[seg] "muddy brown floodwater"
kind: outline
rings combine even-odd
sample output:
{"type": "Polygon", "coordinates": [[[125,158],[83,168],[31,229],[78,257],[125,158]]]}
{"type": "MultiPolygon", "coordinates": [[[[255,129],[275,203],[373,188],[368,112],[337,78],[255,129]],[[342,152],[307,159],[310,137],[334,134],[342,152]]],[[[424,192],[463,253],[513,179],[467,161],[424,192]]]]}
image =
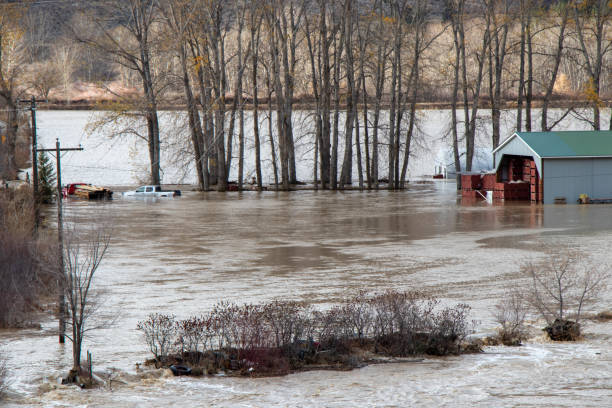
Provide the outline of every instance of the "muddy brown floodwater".
{"type": "MultiPolygon", "coordinates": [[[[487,347],[482,354],[440,358],[426,358],[421,362],[375,365],[349,372],[315,371],[274,378],[141,378],[134,365],[148,357],[146,347],[135,327],[150,312],[170,312],[182,317],[205,311],[220,300],[255,303],[275,298],[302,300],[325,308],[351,290],[427,289],[447,303],[466,302],[473,308],[471,317],[479,322],[476,335],[492,332],[496,325],[490,312],[504,290],[520,282],[519,264],[527,259],[541,257],[540,242],[563,242],[581,248],[599,262],[612,263],[612,206],[547,206],[511,203],[496,205],[458,202],[454,183],[441,182],[412,185],[406,192],[378,192],[190,193],[176,199],[150,201],[119,199],[106,203],[71,201],[66,205],[67,218],[81,224],[111,217],[114,225],[112,247],[98,274],[96,285],[107,291],[101,314],[119,318],[113,327],[92,332],[84,347],[93,353],[94,369],[102,375],[114,372],[115,381],[112,389],[87,390],[53,385],[70,366],[70,347],[57,344],[55,320],[50,316],[44,320],[42,330],[0,331],[0,343],[9,356],[10,387],[6,406],[167,407],[179,402],[183,406],[269,407],[430,406],[612,406],[612,322],[585,321],[585,339],[575,343],[550,343],[536,330],[524,347],[487,347]]],[[[612,296],[609,290],[588,312],[597,312],[612,308],[612,296]]]]}

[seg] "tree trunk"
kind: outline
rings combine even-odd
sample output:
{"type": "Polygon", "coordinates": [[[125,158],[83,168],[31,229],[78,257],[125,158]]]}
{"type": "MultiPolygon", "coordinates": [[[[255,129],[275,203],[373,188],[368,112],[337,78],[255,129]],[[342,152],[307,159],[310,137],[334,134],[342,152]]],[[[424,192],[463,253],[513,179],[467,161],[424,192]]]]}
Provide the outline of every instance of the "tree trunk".
{"type": "Polygon", "coordinates": [[[525,100],[526,103],[525,108],[525,127],[527,132],[532,132],[532,110],[533,88],[533,54],[531,26],[531,16],[528,14],[527,19],[526,33],[527,47],[527,88],[525,100]]]}
{"type": "Polygon", "coordinates": [[[156,97],[153,88],[153,82],[150,69],[148,50],[145,44],[141,44],[141,56],[143,68],[141,73],[141,77],[147,103],[146,112],[146,118],[148,133],[149,156],[150,160],[151,178],[151,183],[155,185],[161,184],[160,175],[160,146],[159,123],[158,118],[156,97]]]}
{"type": "Polygon", "coordinates": [[[360,129],[359,116],[356,112],[354,115],[355,123],[355,135],[356,155],[358,171],[359,189],[362,190],[364,189],[364,182],[363,173],[362,156],[360,142],[360,129]]]}
{"type": "Polygon", "coordinates": [[[333,43],[334,45],[334,75],[333,80],[334,84],[333,88],[334,98],[333,128],[331,160],[331,169],[330,173],[331,183],[331,189],[336,190],[338,187],[338,150],[339,128],[340,94],[340,65],[343,48],[342,43],[343,45],[344,30],[342,30],[341,37],[339,41],[334,37],[333,43]]]}
{"type": "Polygon", "coordinates": [[[555,59],[549,82],[547,83],[546,90],[542,103],[541,130],[546,132],[551,130],[548,125],[548,109],[551,99],[558,74],[560,64],[562,59],[565,36],[565,31],[569,14],[569,6],[565,5],[559,5],[563,7],[559,32],[557,39],[557,47],[554,55],[555,59]]]}
{"type": "Polygon", "coordinates": [[[183,76],[183,82],[184,90],[187,102],[187,110],[188,120],[194,152],[194,160],[200,189],[204,191],[205,187],[203,168],[202,164],[204,160],[201,148],[203,144],[203,136],[200,119],[199,112],[197,108],[195,99],[192,90],[187,65],[187,58],[184,44],[179,45],[179,54],[183,76]]]}
{"type": "Polygon", "coordinates": [[[458,130],[457,109],[459,88],[460,72],[460,63],[461,50],[459,42],[458,26],[453,21],[453,34],[455,57],[453,81],[453,88],[451,102],[451,110],[452,142],[454,161],[457,183],[457,189],[461,188],[461,182],[460,174],[462,169],[461,166],[459,145],[458,130]]]}
{"type": "MultiPolygon", "coordinates": [[[[399,53],[400,43],[399,35],[396,28],[394,31],[394,41],[392,67],[391,80],[391,86],[390,90],[391,94],[391,101],[389,113],[389,127],[388,134],[389,138],[388,145],[388,189],[392,190],[394,186],[394,182],[395,144],[395,136],[397,115],[398,94],[397,90],[398,86],[398,73],[400,61],[400,57],[399,53]]],[[[396,15],[396,25],[400,24],[399,20],[396,15]]]]}
{"type": "Polygon", "coordinates": [[[520,57],[519,68],[518,93],[517,98],[517,113],[516,126],[517,132],[521,132],[523,121],[522,117],[523,111],[523,103],[525,92],[525,59],[526,37],[526,21],[527,5],[526,7],[527,0],[520,0],[520,44],[519,59],[520,57]]]}
{"type": "Polygon", "coordinates": [[[257,76],[259,48],[259,41],[260,31],[259,27],[261,20],[256,25],[254,15],[253,9],[251,12],[251,66],[251,76],[253,92],[253,129],[254,139],[255,157],[256,177],[257,187],[259,191],[263,190],[262,172],[261,165],[261,153],[259,127],[259,117],[258,112],[259,108],[258,89],[258,80],[257,76]]]}
{"type": "MultiPolygon", "coordinates": [[[[379,154],[379,127],[381,108],[381,102],[384,90],[386,67],[386,44],[382,38],[378,39],[376,66],[376,74],[375,78],[376,88],[376,94],[374,103],[373,122],[372,149],[372,154],[371,175],[375,191],[379,189],[379,162],[378,158],[379,154]]],[[[378,27],[381,33],[384,26],[383,17],[383,10],[382,1],[378,0],[378,27]]]]}
{"type": "Polygon", "coordinates": [[[345,65],[347,88],[347,95],[345,127],[345,140],[344,155],[340,180],[340,189],[346,185],[350,185],[352,181],[352,164],[353,152],[352,148],[353,140],[353,129],[355,124],[356,102],[356,93],[354,67],[353,46],[352,42],[353,24],[353,7],[352,0],[346,0],[344,12],[345,19],[344,23],[345,54],[345,65]]]}
{"type": "Polygon", "coordinates": [[[204,76],[205,75],[201,61],[202,57],[197,43],[192,37],[189,42],[191,53],[195,61],[198,61],[196,68],[196,73],[199,89],[199,103],[203,110],[203,132],[200,149],[202,154],[202,161],[200,164],[203,176],[203,190],[208,192],[211,183],[216,184],[216,166],[209,167],[209,161],[214,158],[212,155],[213,151],[214,129],[213,119],[210,107],[212,106],[211,87],[204,84],[208,81],[204,76]]]}
{"type": "Polygon", "coordinates": [[[267,88],[268,110],[268,133],[269,137],[273,170],[275,190],[279,189],[278,169],[277,164],[276,152],[273,134],[273,121],[272,117],[273,113],[272,102],[272,88],[271,83],[270,74],[269,70],[266,70],[266,84],[267,88]]]}
{"type": "Polygon", "coordinates": [[[500,142],[501,130],[501,106],[503,102],[501,93],[505,59],[507,50],[506,48],[509,25],[505,18],[509,14],[509,10],[507,9],[508,3],[506,3],[506,8],[502,17],[504,21],[501,27],[501,35],[500,28],[497,22],[497,16],[494,7],[491,11],[491,18],[494,23],[494,32],[492,36],[494,41],[489,43],[489,58],[494,62],[493,67],[493,72],[490,71],[489,75],[492,76],[494,72],[494,86],[490,86],[491,106],[492,128],[492,145],[493,149],[497,148],[500,142]],[[490,57],[494,46],[494,58],[490,57]]]}

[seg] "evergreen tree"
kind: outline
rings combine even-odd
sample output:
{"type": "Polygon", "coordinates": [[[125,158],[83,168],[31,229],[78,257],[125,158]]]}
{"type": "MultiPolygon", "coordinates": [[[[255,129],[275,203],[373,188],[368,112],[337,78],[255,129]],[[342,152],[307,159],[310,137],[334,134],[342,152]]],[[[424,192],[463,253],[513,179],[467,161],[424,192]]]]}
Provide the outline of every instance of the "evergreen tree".
{"type": "Polygon", "coordinates": [[[39,198],[41,203],[48,204],[52,202],[55,194],[56,182],[56,177],[53,165],[47,154],[44,152],[39,152],[38,163],[39,189],[39,198]]]}

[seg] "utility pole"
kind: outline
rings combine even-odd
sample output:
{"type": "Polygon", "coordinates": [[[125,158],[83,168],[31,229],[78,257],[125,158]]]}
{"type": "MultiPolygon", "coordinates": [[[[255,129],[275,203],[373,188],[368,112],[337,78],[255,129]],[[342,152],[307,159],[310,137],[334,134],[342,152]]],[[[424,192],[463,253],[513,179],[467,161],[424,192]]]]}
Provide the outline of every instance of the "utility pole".
{"type": "Polygon", "coordinates": [[[40,220],[39,199],[38,171],[37,162],[37,143],[36,120],[36,102],[41,102],[36,100],[33,95],[30,100],[20,100],[19,103],[30,103],[32,142],[32,174],[33,190],[34,212],[34,227],[36,232],[38,229],[40,220]]]}
{"type": "Polygon", "coordinates": [[[60,144],[59,139],[56,139],[56,149],[40,149],[37,151],[50,152],[56,152],[57,192],[57,218],[58,240],[58,250],[60,279],[59,284],[60,289],[58,310],[59,318],[59,343],[65,343],[65,332],[66,328],[65,313],[65,296],[64,277],[65,273],[64,269],[63,246],[63,223],[62,200],[61,166],[61,151],[83,151],[83,147],[75,148],[60,148],[60,144]]]}

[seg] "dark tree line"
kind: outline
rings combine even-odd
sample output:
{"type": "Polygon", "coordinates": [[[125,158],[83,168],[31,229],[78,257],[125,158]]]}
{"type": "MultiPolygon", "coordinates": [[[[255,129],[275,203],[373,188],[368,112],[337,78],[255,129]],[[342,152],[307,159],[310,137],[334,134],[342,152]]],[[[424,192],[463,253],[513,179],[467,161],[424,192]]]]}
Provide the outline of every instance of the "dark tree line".
{"type": "MultiPolygon", "coordinates": [[[[93,55],[85,65],[97,65],[102,57],[108,80],[119,79],[135,91],[117,96],[116,102],[106,107],[108,113],[97,124],[116,136],[137,136],[148,143],[151,182],[160,183],[164,171],[159,167],[164,136],[160,128],[160,107],[175,104],[185,107],[185,121],[200,189],[226,191],[231,167],[237,161],[238,189],[244,188],[246,166],[253,167],[256,186],[262,190],[262,153],[269,150],[276,188],[287,190],[298,181],[296,143],[305,135],[295,130],[295,106],[312,108],[312,175],[319,189],[342,189],[357,183],[360,188],[378,189],[382,180],[391,190],[404,187],[415,140],[419,135],[418,112],[422,102],[446,102],[450,108],[450,136],[457,170],[471,170],[478,133],[486,127],[495,148],[502,138],[502,112],[516,106],[516,130],[551,130],[569,115],[589,123],[593,129],[600,129],[610,91],[612,11],[607,1],[473,0],[337,0],[332,2],[319,0],[95,0],[85,6],[61,1],[54,8],[70,18],[61,24],[64,41],[56,41],[59,35],[44,34],[48,28],[33,29],[41,6],[23,4],[17,19],[14,5],[3,7],[6,18],[0,20],[0,35],[20,39],[3,43],[0,66],[8,55],[11,61],[45,59],[68,62],[66,48],[75,43],[83,55],[93,55]],[[590,107],[588,112],[571,102],[561,114],[550,111],[567,95],[590,107]],[[246,163],[245,150],[253,148],[256,163],[246,163]],[[54,37],[54,50],[41,39],[54,37]],[[254,144],[246,146],[251,134],[254,144]]],[[[16,101],[25,93],[53,95],[54,82],[42,83],[47,74],[27,83],[25,72],[2,68],[0,98],[5,101],[8,129],[1,166],[13,169],[14,146],[18,127],[16,101]]],[[[64,85],[82,75],[92,76],[92,69],[61,70],[64,85]]]]}

